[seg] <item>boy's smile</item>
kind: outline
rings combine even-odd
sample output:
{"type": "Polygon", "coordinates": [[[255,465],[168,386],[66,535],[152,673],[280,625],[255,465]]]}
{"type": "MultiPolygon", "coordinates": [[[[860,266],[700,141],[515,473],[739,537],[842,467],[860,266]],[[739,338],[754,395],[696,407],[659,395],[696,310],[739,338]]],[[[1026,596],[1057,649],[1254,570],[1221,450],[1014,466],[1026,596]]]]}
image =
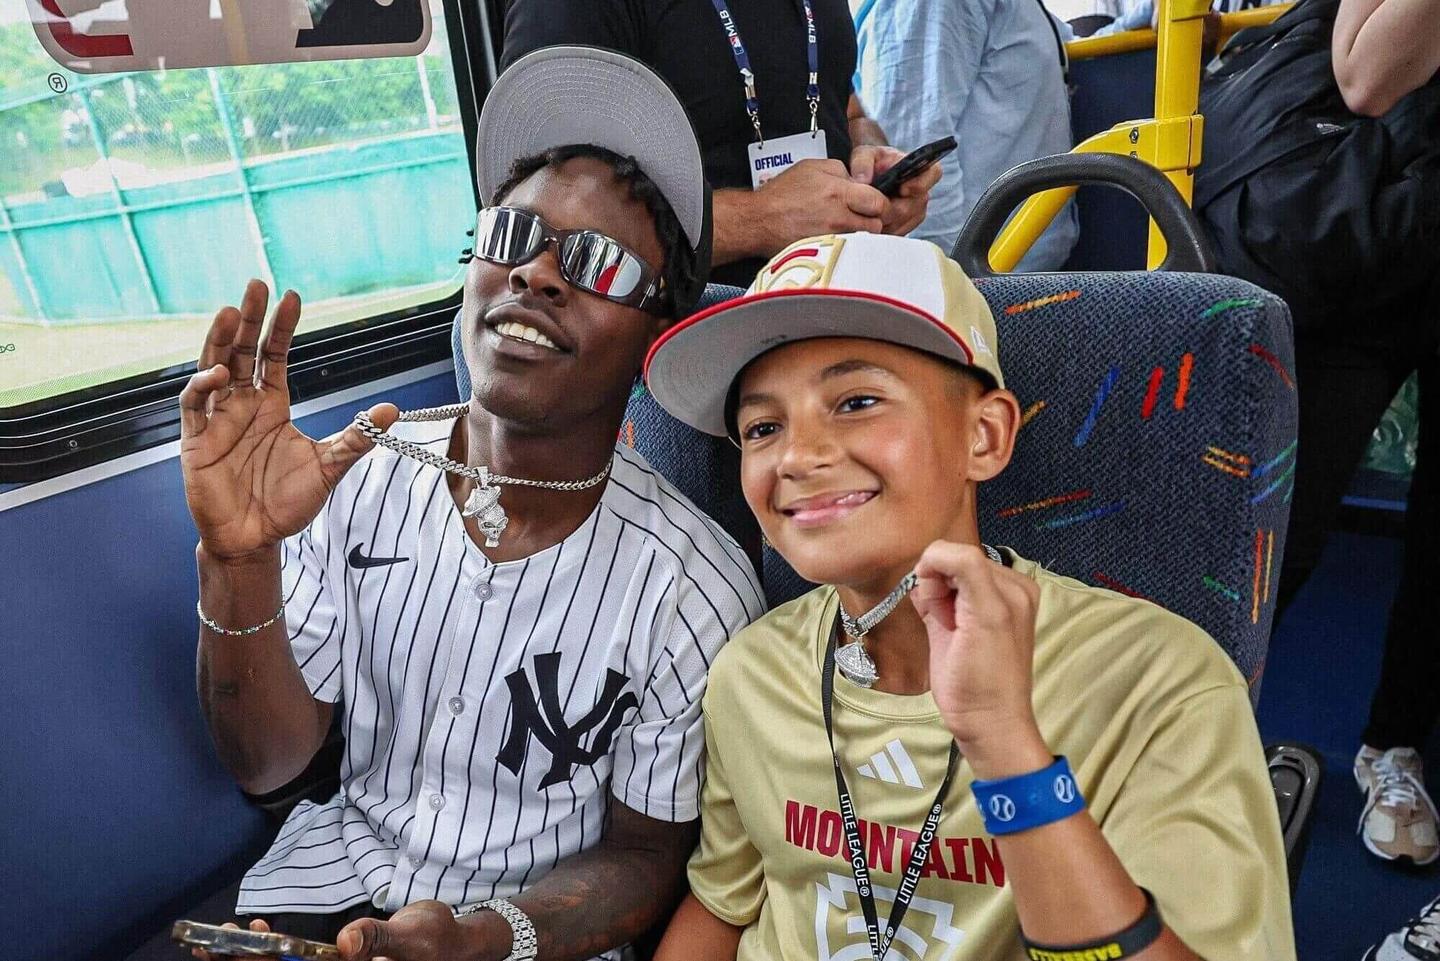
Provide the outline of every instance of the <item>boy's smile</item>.
{"type": "Polygon", "coordinates": [[[801,498],[781,505],[780,512],[790,519],[796,526],[802,528],[817,527],[846,518],[856,510],[872,500],[879,492],[871,490],[851,490],[801,498]]]}

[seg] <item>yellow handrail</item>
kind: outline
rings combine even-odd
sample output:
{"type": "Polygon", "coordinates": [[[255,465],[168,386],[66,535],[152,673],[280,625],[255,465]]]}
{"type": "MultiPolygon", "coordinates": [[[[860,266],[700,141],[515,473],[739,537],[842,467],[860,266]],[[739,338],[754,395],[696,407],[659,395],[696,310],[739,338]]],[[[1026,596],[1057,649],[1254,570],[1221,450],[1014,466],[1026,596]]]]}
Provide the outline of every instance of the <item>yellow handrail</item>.
{"type": "MultiPolygon", "coordinates": [[[[1144,28],[1104,36],[1079,38],[1066,44],[1069,59],[1073,62],[1155,48],[1158,40],[1158,29],[1144,28]]],[[[1219,43],[1223,46],[1230,36],[1244,28],[1269,24],[1293,6],[1293,2],[1277,4],[1218,15],[1219,43]]]]}
{"type": "MultiPolygon", "coordinates": [[[[1082,153],[1105,152],[1132,156],[1147,161],[1165,173],[1189,204],[1192,196],[1194,170],[1201,161],[1203,118],[1197,112],[1205,21],[1209,11],[1209,0],[1158,0],[1158,29],[1129,31],[1105,37],[1080,39],[1066,45],[1072,61],[1156,47],[1157,53],[1154,118],[1123,122],[1080,143],[1072,152],[1082,153]]],[[[989,254],[992,268],[1001,272],[1011,271],[1076,191],[1075,186],[1046,191],[1028,198],[992,244],[989,254]]],[[[1219,16],[1221,42],[1241,28],[1272,22],[1293,4],[1276,5],[1219,16]]],[[[1166,256],[1164,239],[1151,221],[1146,261],[1149,269],[1157,268],[1166,256]]]]}

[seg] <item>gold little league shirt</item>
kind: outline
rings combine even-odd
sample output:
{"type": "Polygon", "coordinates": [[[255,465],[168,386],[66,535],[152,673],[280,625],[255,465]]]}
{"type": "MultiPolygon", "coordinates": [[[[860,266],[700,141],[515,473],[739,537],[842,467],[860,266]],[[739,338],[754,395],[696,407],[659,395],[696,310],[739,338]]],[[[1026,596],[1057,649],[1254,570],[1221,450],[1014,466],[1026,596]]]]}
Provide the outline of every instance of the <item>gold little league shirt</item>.
{"type": "MultiPolygon", "coordinates": [[[[1060,577],[1010,553],[1013,568],[1041,586],[1036,631],[1034,701],[1041,732],[1054,752],[1068,757],[1091,813],[1135,881],[1153,892],[1166,923],[1207,961],[1295,961],[1285,860],[1273,792],[1243,679],[1219,647],[1195,625],[1154,605],[1060,577]]],[[[821,588],[768,614],[737,634],[716,658],[704,702],[708,758],[702,798],[702,839],[689,871],[693,893],[717,917],[746,928],[739,947],[740,961],[870,961],[864,921],[848,859],[820,702],[820,667],[839,602],[833,589],[821,588]]],[[[944,775],[950,739],[931,694],[901,696],[863,689],[837,675],[833,708],[837,751],[854,801],[882,928],[905,866],[944,775]]],[[[1021,961],[1018,923],[999,846],[986,831],[970,790],[973,774],[961,758],[916,892],[886,961],[1021,961]]]]}

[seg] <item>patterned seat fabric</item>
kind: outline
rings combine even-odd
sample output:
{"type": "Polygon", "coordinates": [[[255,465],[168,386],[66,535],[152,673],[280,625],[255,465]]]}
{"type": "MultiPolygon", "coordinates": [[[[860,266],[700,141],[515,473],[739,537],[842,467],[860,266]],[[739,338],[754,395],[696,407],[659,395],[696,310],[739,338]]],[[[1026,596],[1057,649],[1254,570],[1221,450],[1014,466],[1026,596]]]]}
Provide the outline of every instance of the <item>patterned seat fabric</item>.
{"type": "MultiPolygon", "coordinates": [[[[1249,283],[1217,275],[1120,272],[1008,275],[977,281],[997,317],[1002,365],[1024,413],[1013,462],[1000,477],[980,487],[981,536],[1084,582],[1151,600],[1201,625],[1232,656],[1258,697],[1285,538],[1296,451],[1296,405],[1289,312],[1280,300],[1249,283]]],[[[637,386],[622,435],[697,503],[743,539],[748,529],[730,445],[674,422],[637,386]]],[[[764,559],[764,582],[772,606],[810,588],[768,547],[764,559]]],[[[739,294],[738,289],[711,289],[706,304],[739,294]]]]}

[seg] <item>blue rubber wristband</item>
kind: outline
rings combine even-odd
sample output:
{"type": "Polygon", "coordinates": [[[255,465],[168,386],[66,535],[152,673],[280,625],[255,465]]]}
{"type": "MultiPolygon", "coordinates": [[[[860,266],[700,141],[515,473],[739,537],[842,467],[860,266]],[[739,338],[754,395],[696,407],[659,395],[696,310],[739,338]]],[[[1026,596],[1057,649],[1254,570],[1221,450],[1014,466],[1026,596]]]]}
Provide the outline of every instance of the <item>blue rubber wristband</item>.
{"type": "Polygon", "coordinates": [[[1062,820],[1085,809],[1086,805],[1065,757],[1059,756],[1047,767],[1021,776],[987,781],[975,780],[972,789],[987,830],[993,836],[1012,834],[1062,820]]]}

